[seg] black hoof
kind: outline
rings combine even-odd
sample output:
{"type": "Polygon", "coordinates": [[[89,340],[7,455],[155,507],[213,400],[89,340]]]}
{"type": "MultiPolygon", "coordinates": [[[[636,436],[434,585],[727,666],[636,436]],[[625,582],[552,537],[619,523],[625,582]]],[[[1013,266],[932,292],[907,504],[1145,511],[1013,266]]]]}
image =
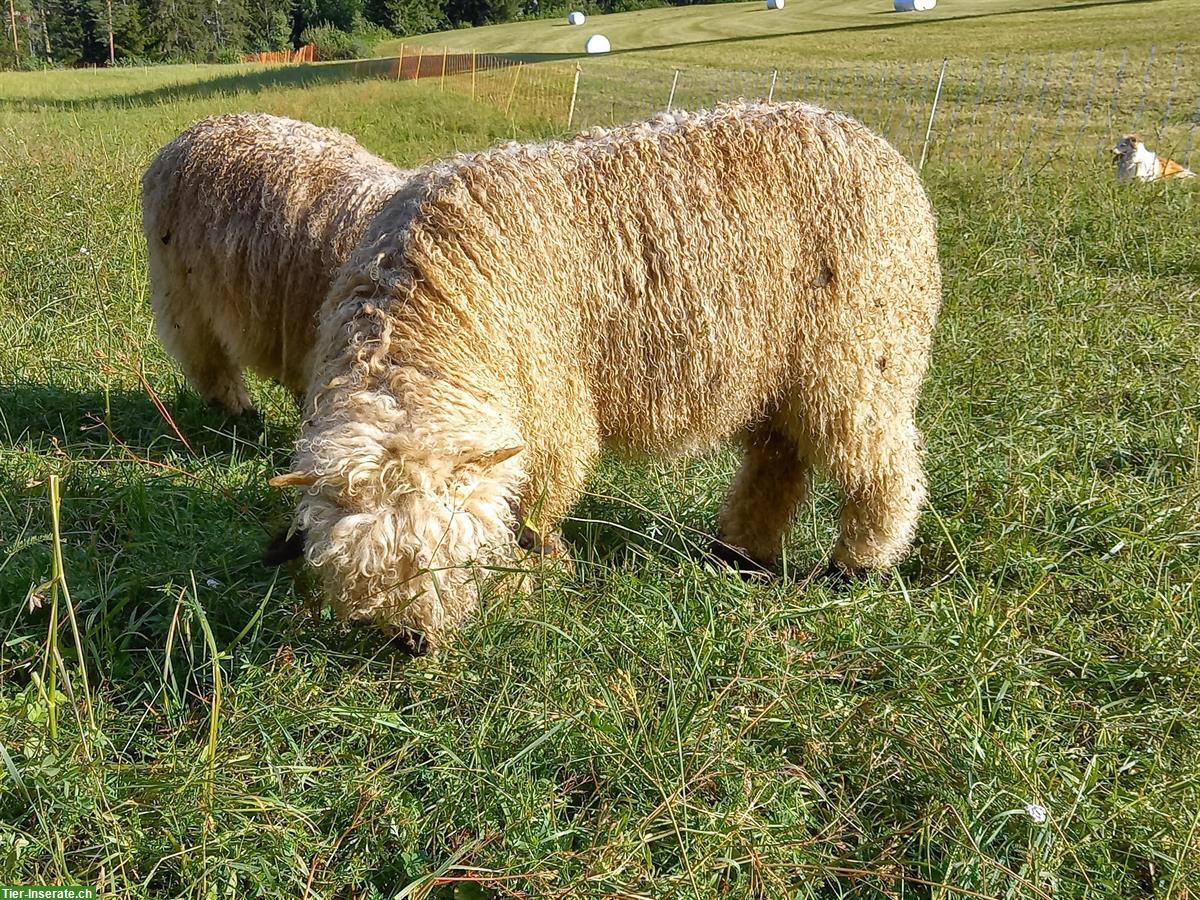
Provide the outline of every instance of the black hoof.
{"type": "Polygon", "coordinates": [[[273,537],[264,549],[261,557],[263,565],[270,567],[276,567],[299,558],[304,554],[306,536],[304,531],[300,530],[291,533],[288,529],[283,529],[273,537]]]}
{"type": "Polygon", "coordinates": [[[709,553],[710,557],[737,571],[743,578],[758,580],[771,577],[773,573],[770,569],[752,558],[739,549],[719,539],[713,539],[709,553]]]}
{"type": "Polygon", "coordinates": [[[840,588],[847,587],[853,583],[855,577],[838,563],[831,559],[821,576],[835,587],[840,588]]]}
{"type": "Polygon", "coordinates": [[[396,635],[396,642],[401,650],[413,656],[424,656],[429,650],[423,633],[415,630],[405,628],[400,630],[396,635]]]}

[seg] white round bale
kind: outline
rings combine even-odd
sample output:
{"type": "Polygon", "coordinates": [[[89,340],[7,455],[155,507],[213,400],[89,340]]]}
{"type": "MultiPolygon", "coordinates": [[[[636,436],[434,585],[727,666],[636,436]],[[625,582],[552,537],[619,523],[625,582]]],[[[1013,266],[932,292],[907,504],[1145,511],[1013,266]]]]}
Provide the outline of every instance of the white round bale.
{"type": "Polygon", "coordinates": [[[610,52],[611,46],[609,39],[605,36],[601,34],[594,34],[587,39],[584,48],[586,53],[591,54],[600,54],[610,52]]]}
{"type": "Polygon", "coordinates": [[[768,9],[780,9],[784,8],[785,4],[785,0],[767,0],[766,5],[768,9]]]}
{"type": "Polygon", "coordinates": [[[925,11],[933,9],[936,5],[936,0],[894,0],[894,9],[897,11],[925,11]]]}
{"type": "Polygon", "coordinates": [[[584,25],[586,18],[583,12],[577,10],[570,12],[567,18],[569,24],[573,26],[584,25]]]}

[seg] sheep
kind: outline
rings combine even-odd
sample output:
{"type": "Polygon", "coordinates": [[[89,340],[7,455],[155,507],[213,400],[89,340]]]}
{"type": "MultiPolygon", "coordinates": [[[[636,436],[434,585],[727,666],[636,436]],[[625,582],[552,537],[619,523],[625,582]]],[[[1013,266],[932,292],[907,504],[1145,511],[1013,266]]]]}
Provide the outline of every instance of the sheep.
{"type": "Polygon", "coordinates": [[[602,451],[666,458],[699,451],[736,435],[745,451],[720,515],[718,544],[752,565],[772,567],[814,467],[830,473],[846,494],[831,567],[848,576],[895,564],[910,546],[925,495],[922,443],[914,418],[941,293],[934,214],[917,174],[889,144],[849,117],[802,103],[728,105],[541,145],[487,151],[432,166],[391,200],[337,276],[321,317],[312,379],[292,471],[272,483],[302,487],[294,521],[336,614],[422,636],[430,647],[444,644],[478,606],[478,576],[490,566],[511,564],[520,525],[550,535],[575,503],[602,451]]]}
{"type": "Polygon", "coordinates": [[[407,180],[410,174],[366,152],[356,141],[341,132],[281,117],[245,114],[210,117],[187,129],[159,152],[142,177],[142,206],[156,330],[167,351],[179,362],[187,379],[204,399],[236,416],[252,409],[241,370],[249,369],[283,384],[300,398],[307,387],[309,354],[315,337],[316,314],[339,264],[349,255],[371,218],[407,180]]]}

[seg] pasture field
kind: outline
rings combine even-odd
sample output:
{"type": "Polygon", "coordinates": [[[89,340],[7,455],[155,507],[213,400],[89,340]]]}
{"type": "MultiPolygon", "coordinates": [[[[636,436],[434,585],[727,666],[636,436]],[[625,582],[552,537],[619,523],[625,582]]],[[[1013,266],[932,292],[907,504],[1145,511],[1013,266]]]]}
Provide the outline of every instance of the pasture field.
{"type": "Polygon", "coordinates": [[[584,60],[588,70],[605,72],[643,66],[664,69],[692,66],[730,70],[784,70],[812,64],[869,64],[936,60],[946,56],[978,59],[988,54],[1058,53],[1107,46],[1133,47],[1166,46],[1200,39],[1200,26],[1192,0],[943,0],[933,11],[917,14],[893,12],[891,0],[798,0],[781,10],[767,10],[764,2],[751,2],[651,9],[590,17],[583,26],[574,27],[559,18],[448,31],[394,41],[379,48],[384,55],[398,53],[401,45],[513,54],[529,60],[558,59],[584,60]],[[591,33],[603,33],[611,39],[614,53],[601,57],[586,57],[581,46],[591,33]]]}
{"type": "Polygon", "coordinates": [[[1190,184],[1115,186],[1107,166],[1007,174],[941,159],[924,170],[940,222],[946,296],[920,419],[927,438],[931,497],[912,556],[897,570],[840,589],[818,577],[833,539],[837,497],[823,483],[798,516],[781,578],[756,584],[707,565],[700,554],[736,460],[727,449],[676,464],[606,462],[565,531],[578,571],[548,574],[515,599],[489,598],[481,615],[447,651],[413,658],[368,629],[344,627],[316,608],[304,574],[263,569],[258,551],[287,514],[289,497],[265,485],[288,461],[297,412],[279,388],[253,383],[262,417],[231,421],[202,406],[155,341],[148,305],[136,181],[153,151],[196,117],[223,110],[267,110],[340,127],[399,164],[562,128],[506,115],[429,83],[359,81],[334,68],[248,70],[193,68],[0,76],[0,884],[83,883],[116,897],[440,898],[583,897],[1191,898],[1200,895],[1200,227],[1200,196],[1190,184]]]}
{"type": "Polygon", "coordinates": [[[1141,130],[1150,146],[1194,162],[1200,128],[1200,20],[1187,0],[950,0],[928,13],[895,13],[888,0],[804,0],[774,11],[756,2],[664,8],[592,17],[579,29],[558,18],[444,32],[383,44],[379,52],[401,56],[412,71],[424,60],[423,77],[435,76],[441,54],[500,53],[537,71],[553,98],[538,97],[530,107],[559,110],[565,120],[577,67],[579,75],[572,121],[578,127],[616,123],[651,116],[669,105],[694,109],[738,98],[801,99],[851,112],[917,160],[936,97],[939,101],[929,158],[969,160],[1003,170],[1026,164],[1096,162],[1122,132],[1141,130]],[[598,31],[611,37],[615,51],[607,56],[583,55],[584,37],[598,31]],[[943,59],[946,63],[943,93],[937,92],[943,59]]]}

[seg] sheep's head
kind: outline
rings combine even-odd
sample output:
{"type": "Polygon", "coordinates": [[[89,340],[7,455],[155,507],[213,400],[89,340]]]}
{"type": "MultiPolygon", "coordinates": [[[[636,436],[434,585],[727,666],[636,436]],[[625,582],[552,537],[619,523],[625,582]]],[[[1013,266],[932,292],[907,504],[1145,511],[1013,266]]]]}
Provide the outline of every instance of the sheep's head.
{"type": "Polygon", "coordinates": [[[274,485],[302,487],[294,524],[303,533],[304,555],[318,573],[329,602],[340,617],[420,633],[431,646],[443,642],[477,606],[479,577],[490,564],[511,560],[515,549],[513,499],[522,479],[519,440],[501,429],[467,434],[461,429],[411,424],[413,411],[397,407],[395,395],[358,392],[353,397],[353,415],[344,407],[331,417],[317,417],[306,424],[298,445],[295,471],[273,480],[274,485]]]}

